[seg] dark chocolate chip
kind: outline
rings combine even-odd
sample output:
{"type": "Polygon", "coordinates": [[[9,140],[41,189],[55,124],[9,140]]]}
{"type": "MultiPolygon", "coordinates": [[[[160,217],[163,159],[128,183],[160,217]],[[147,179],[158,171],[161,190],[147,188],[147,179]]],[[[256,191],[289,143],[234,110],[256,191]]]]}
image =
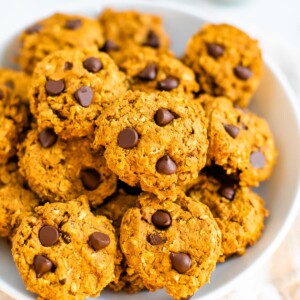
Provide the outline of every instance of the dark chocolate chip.
{"type": "Polygon", "coordinates": [[[60,94],[64,91],[65,87],[65,83],[64,80],[49,80],[46,82],[45,89],[46,91],[49,96],[56,96],[60,94]]]}
{"type": "Polygon", "coordinates": [[[143,45],[146,46],[148,46],[154,48],[158,48],[160,47],[160,43],[158,35],[152,30],[151,29],[148,33],[147,38],[143,45]]]}
{"type": "Polygon", "coordinates": [[[82,183],[86,190],[90,190],[91,191],[97,189],[101,182],[101,178],[100,175],[95,169],[91,168],[86,168],[81,171],[81,179],[82,183]]]}
{"type": "Polygon", "coordinates": [[[3,92],[4,91],[0,90],[0,100],[2,100],[4,96],[3,92]]]}
{"type": "Polygon", "coordinates": [[[59,280],[59,282],[61,285],[65,285],[66,281],[66,278],[59,280]]]}
{"type": "Polygon", "coordinates": [[[91,87],[87,86],[81,86],[75,93],[75,98],[79,103],[80,105],[84,107],[88,107],[91,103],[93,99],[93,91],[91,87]]]}
{"type": "Polygon", "coordinates": [[[39,141],[43,148],[48,148],[52,146],[56,143],[58,137],[52,128],[47,128],[40,132],[38,139],[39,137],[39,141]]]}
{"type": "Polygon", "coordinates": [[[158,160],[156,164],[156,168],[157,172],[162,173],[160,174],[170,175],[176,173],[177,169],[176,163],[175,163],[169,155],[165,155],[158,160]]]}
{"type": "Polygon", "coordinates": [[[14,82],[12,81],[6,81],[4,84],[5,86],[11,89],[14,89],[14,82]]]}
{"type": "Polygon", "coordinates": [[[176,253],[172,252],[170,255],[172,266],[178,273],[183,274],[187,272],[191,267],[192,263],[191,259],[189,255],[185,253],[176,253]]]}
{"type": "Polygon", "coordinates": [[[124,182],[120,180],[119,179],[117,185],[118,189],[123,189],[125,193],[132,195],[140,195],[142,191],[140,187],[131,186],[124,182]]]}
{"type": "Polygon", "coordinates": [[[39,33],[43,27],[41,24],[35,24],[31,26],[25,30],[25,33],[30,34],[39,33]]]}
{"type": "Polygon", "coordinates": [[[154,118],[157,125],[160,126],[164,126],[170,123],[175,117],[169,110],[165,109],[158,109],[156,113],[154,118]]]}
{"type": "Polygon", "coordinates": [[[101,51],[106,52],[115,51],[119,49],[119,46],[113,41],[109,39],[107,40],[106,40],[104,44],[100,50],[101,51]]]}
{"type": "Polygon", "coordinates": [[[125,149],[129,149],[135,147],[137,144],[139,140],[139,138],[138,134],[134,129],[130,128],[126,128],[119,133],[118,138],[118,145],[123,148],[125,149]]]}
{"type": "Polygon", "coordinates": [[[98,58],[94,57],[88,57],[83,63],[84,68],[90,72],[95,73],[101,70],[102,68],[102,64],[100,60],[98,58]]]}
{"type": "Polygon", "coordinates": [[[157,245],[164,244],[165,242],[165,241],[161,236],[159,233],[155,232],[156,233],[151,234],[148,236],[148,240],[150,244],[155,246],[157,245]]]}
{"type": "Polygon", "coordinates": [[[152,216],[151,222],[152,220],[152,222],[155,226],[156,227],[160,229],[167,229],[170,225],[171,227],[172,220],[171,216],[169,213],[169,212],[162,210],[157,210],[152,216]]]}
{"type": "Polygon", "coordinates": [[[70,62],[65,62],[64,69],[65,70],[71,70],[73,68],[73,64],[70,62]]]}
{"type": "Polygon", "coordinates": [[[67,20],[64,27],[67,29],[71,30],[75,30],[81,27],[82,26],[82,22],[81,19],[75,19],[71,20],[67,20]]]}
{"type": "Polygon", "coordinates": [[[67,244],[71,243],[71,238],[69,233],[65,232],[61,232],[62,237],[63,241],[67,244]]]}
{"type": "Polygon", "coordinates": [[[233,186],[222,186],[218,191],[219,194],[223,197],[224,197],[229,200],[233,200],[235,195],[235,190],[233,186]]]}
{"type": "Polygon", "coordinates": [[[266,163],[266,161],[264,153],[259,150],[255,152],[252,152],[250,156],[250,161],[252,165],[254,168],[261,169],[265,167],[266,163]]]}
{"type": "Polygon", "coordinates": [[[219,57],[223,55],[224,53],[224,47],[221,45],[214,43],[208,43],[207,46],[207,50],[209,55],[217,59],[219,57]]]}
{"type": "Polygon", "coordinates": [[[53,226],[46,225],[41,228],[39,232],[39,238],[40,242],[43,246],[48,247],[55,245],[58,242],[59,238],[59,233],[57,229],[53,226]]]}
{"type": "Polygon", "coordinates": [[[110,240],[109,236],[103,233],[99,232],[94,232],[94,233],[90,235],[89,239],[89,243],[90,247],[94,249],[96,251],[100,250],[106,247],[110,244],[110,240]]]}
{"type": "Polygon", "coordinates": [[[178,79],[174,77],[170,76],[169,76],[163,80],[159,81],[157,85],[157,88],[162,91],[170,91],[178,87],[179,83],[178,79]]]}
{"type": "Polygon", "coordinates": [[[150,63],[146,68],[139,72],[136,76],[140,79],[146,81],[151,81],[155,80],[156,76],[157,76],[157,72],[156,65],[155,63],[150,63]]]}
{"type": "Polygon", "coordinates": [[[36,255],[34,259],[34,269],[36,273],[37,278],[41,278],[42,276],[48,272],[52,271],[54,267],[54,265],[49,259],[44,256],[40,255],[36,255]]]}
{"type": "Polygon", "coordinates": [[[241,66],[237,66],[234,68],[234,72],[237,78],[238,77],[240,79],[245,81],[251,78],[253,74],[253,73],[249,68],[241,66]]]}
{"type": "Polygon", "coordinates": [[[240,128],[234,125],[228,124],[224,124],[224,126],[223,124],[224,128],[226,131],[231,137],[235,139],[238,135],[240,131],[240,128]]]}

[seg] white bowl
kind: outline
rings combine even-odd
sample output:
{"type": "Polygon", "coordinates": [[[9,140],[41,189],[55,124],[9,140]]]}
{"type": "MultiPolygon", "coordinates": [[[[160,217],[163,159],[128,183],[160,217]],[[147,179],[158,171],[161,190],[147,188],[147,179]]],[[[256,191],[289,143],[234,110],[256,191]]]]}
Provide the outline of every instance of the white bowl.
{"type": "MultiPolygon", "coordinates": [[[[286,234],[296,215],[300,200],[300,154],[300,115],[297,100],[285,78],[270,60],[265,58],[265,70],[261,84],[252,102],[252,108],[255,112],[268,120],[274,134],[279,151],[278,163],[270,180],[261,186],[259,193],[265,200],[270,216],[266,221],[266,226],[262,237],[255,246],[249,248],[244,256],[232,259],[222,264],[218,265],[211,278],[211,283],[206,285],[192,299],[212,299],[225,293],[238,282],[245,275],[252,271],[272,254],[286,234]]],[[[65,0],[39,2],[30,0],[20,1],[17,11],[10,4],[6,4],[6,13],[1,20],[0,35],[0,59],[3,65],[9,66],[15,43],[14,38],[18,32],[35,21],[57,11],[69,13],[76,13],[93,16],[97,16],[102,9],[109,6],[120,9],[127,9],[132,8],[140,11],[158,14],[164,19],[166,29],[172,40],[172,48],[178,55],[182,54],[188,39],[194,33],[206,22],[216,22],[201,11],[197,12],[193,8],[173,3],[162,3],[147,1],[109,1],[87,0],[78,2],[65,0]],[[13,12],[14,17],[10,18],[13,12]]],[[[13,262],[8,243],[4,240],[0,240],[0,289],[15,298],[24,300],[35,299],[35,295],[26,292],[24,285],[13,262]]],[[[161,300],[170,299],[163,291],[152,293],[145,292],[136,295],[116,294],[106,291],[100,297],[104,300],[140,300],[142,296],[144,300],[150,300],[157,299],[161,300]]]]}

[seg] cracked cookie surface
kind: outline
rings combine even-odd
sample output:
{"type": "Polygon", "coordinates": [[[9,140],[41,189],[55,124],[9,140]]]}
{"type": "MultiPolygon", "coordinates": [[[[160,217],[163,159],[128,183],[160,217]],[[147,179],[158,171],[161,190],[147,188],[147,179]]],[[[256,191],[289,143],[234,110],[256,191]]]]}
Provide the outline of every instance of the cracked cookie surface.
{"type": "Polygon", "coordinates": [[[43,298],[51,300],[78,299],[85,299],[90,296],[95,297],[99,295],[103,288],[109,284],[115,277],[114,271],[116,259],[116,243],[114,229],[109,220],[102,216],[95,216],[90,212],[88,202],[85,196],[82,196],[67,203],[48,203],[35,209],[35,214],[24,218],[13,239],[12,253],[20,274],[28,289],[43,298]]]}
{"type": "Polygon", "coordinates": [[[30,188],[40,197],[49,201],[68,201],[81,195],[85,195],[89,198],[90,205],[95,206],[101,204],[105,199],[116,191],[117,177],[108,168],[101,149],[94,153],[90,148],[90,140],[86,138],[75,138],[66,141],[57,136],[50,128],[41,131],[32,130],[19,148],[19,155],[20,159],[19,163],[21,172],[28,181],[30,188]]]}
{"type": "Polygon", "coordinates": [[[83,49],[88,48],[98,50],[104,43],[103,31],[98,21],[83,16],[62,14],[57,13],[47,18],[38,21],[34,24],[30,26],[21,34],[20,39],[21,46],[18,61],[22,69],[29,73],[33,73],[34,69],[39,62],[48,55],[63,49],[83,49]]]}
{"type": "Polygon", "coordinates": [[[261,52],[258,46],[258,42],[250,38],[247,34],[236,28],[230,25],[224,24],[208,24],[192,37],[187,44],[183,60],[186,64],[192,68],[198,76],[200,87],[206,93],[216,96],[224,96],[229,98],[234,102],[244,107],[249,103],[250,99],[257,88],[261,79],[263,66],[261,52]]]}
{"type": "Polygon", "coordinates": [[[221,233],[210,211],[205,205],[182,194],[178,195],[176,202],[168,201],[161,202],[152,194],[144,193],[139,196],[137,208],[131,208],[124,215],[121,226],[121,247],[130,267],[136,270],[143,280],[146,287],[151,291],[157,290],[165,287],[168,293],[175,299],[181,299],[190,297],[202,286],[209,281],[210,275],[214,269],[221,252],[221,233]]]}
{"type": "Polygon", "coordinates": [[[261,235],[264,225],[264,218],[269,214],[264,207],[264,203],[262,199],[248,187],[241,187],[228,180],[222,183],[214,178],[201,175],[198,183],[188,190],[187,195],[193,199],[201,202],[209,207],[222,233],[222,244],[223,254],[218,261],[223,261],[230,256],[234,254],[243,255],[247,247],[255,244],[261,235]]]}
{"type": "Polygon", "coordinates": [[[141,92],[127,92],[124,97],[117,100],[107,109],[103,112],[96,123],[95,137],[93,145],[96,149],[101,145],[105,147],[105,157],[109,168],[118,175],[121,180],[132,186],[140,186],[143,190],[155,193],[163,199],[167,197],[171,198],[175,196],[178,186],[186,184],[198,176],[198,172],[205,166],[207,145],[206,128],[206,121],[201,107],[190,103],[183,95],[172,95],[166,92],[148,94],[141,92]]]}

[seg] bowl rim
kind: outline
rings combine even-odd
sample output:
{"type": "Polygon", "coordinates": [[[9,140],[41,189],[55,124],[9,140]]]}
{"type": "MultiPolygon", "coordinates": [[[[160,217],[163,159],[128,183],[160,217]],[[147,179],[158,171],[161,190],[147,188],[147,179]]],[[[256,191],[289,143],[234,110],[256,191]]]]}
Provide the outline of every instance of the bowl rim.
{"type": "MultiPolygon", "coordinates": [[[[162,8],[191,15],[204,21],[210,23],[219,23],[223,21],[219,18],[214,16],[206,10],[195,10],[192,3],[188,4],[179,2],[144,0],[142,2],[139,0],[103,0],[99,2],[96,0],[86,0],[83,2],[73,2],[70,10],[70,2],[67,0],[61,0],[59,4],[53,4],[52,0],[46,4],[57,5],[57,11],[67,12],[70,11],[79,11],[80,7],[88,8],[90,6],[96,6],[100,11],[106,7],[117,7],[121,9],[125,9],[129,6],[162,8]]],[[[222,296],[229,292],[233,287],[247,275],[251,274],[263,264],[275,251],[279,246],[287,234],[295,220],[300,208],[300,179],[299,177],[296,193],[287,216],[282,226],[270,243],[265,249],[254,261],[241,272],[221,287],[207,295],[201,296],[201,300],[211,300],[222,296]]],[[[296,95],[286,77],[277,65],[269,56],[264,54],[264,64],[271,72],[286,94],[294,114],[298,132],[300,133],[300,108],[299,101],[296,95]]],[[[0,290],[12,297],[18,299],[19,299],[25,296],[13,288],[0,278],[0,290]]],[[[228,20],[231,24],[237,24],[237,22],[228,20]]],[[[35,2],[35,0],[28,0],[28,2],[35,2]]]]}

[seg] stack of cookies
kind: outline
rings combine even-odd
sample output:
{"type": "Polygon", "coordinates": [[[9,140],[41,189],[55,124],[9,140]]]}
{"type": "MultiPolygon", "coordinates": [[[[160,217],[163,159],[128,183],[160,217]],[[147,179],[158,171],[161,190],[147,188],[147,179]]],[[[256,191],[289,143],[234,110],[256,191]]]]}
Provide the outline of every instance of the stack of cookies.
{"type": "Polygon", "coordinates": [[[0,69],[0,236],[7,238],[12,242],[12,255],[27,289],[39,295],[39,299],[81,299],[98,296],[105,286],[116,292],[121,291],[133,293],[145,290],[153,291],[164,288],[171,297],[178,300],[190,299],[209,279],[218,262],[223,262],[231,256],[244,254],[247,246],[255,244],[262,232],[267,211],[261,198],[251,190],[270,176],[277,155],[273,137],[267,122],[250,111],[247,107],[261,79],[263,64],[258,43],[243,32],[229,25],[206,25],[189,40],[182,59],[176,58],[169,48],[170,42],[159,17],[131,11],[118,12],[107,8],[97,20],[81,16],[55,14],[30,26],[20,36],[21,46],[18,62],[22,71],[0,69]]]}

